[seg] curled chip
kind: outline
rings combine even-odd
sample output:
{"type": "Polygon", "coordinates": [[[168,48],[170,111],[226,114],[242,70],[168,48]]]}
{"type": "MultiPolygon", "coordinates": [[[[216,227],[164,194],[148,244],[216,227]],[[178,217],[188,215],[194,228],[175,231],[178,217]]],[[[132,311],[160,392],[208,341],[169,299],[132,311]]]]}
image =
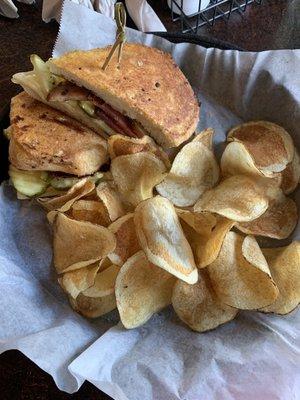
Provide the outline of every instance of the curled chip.
{"type": "Polygon", "coordinates": [[[141,247],[146,254],[150,262],[164,269],[175,276],[191,284],[197,282],[198,274],[193,255],[192,250],[184,234],[174,207],[169,200],[160,196],[156,196],[139,204],[135,211],[134,220],[136,231],[141,247]]]}
{"type": "Polygon", "coordinates": [[[182,220],[192,228],[198,233],[202,235],[210,235],[215,226],[217,222],[217,217],[212,214],[207,212],[197,213],[193,211],[176,208],[177,215],[179,216],[180,220],[182,220]]]}
{"type": "Polygon", "coordinates": [[[104,205],[102,201],[89,200],[83,199],[85,200],[77,200],[73,205],[71,209],[71,216],[75,219],[79,221],[86,221],[107,227],[110,223],[110,220],[107,209],[104,205]]]}
{"type": "Polygon", "coordinates": [[[196,212],[207,211],[219,214],[234,221],[244,222],[245,221],[250,221],[257,218],[267,210],[268,206],[268,197],[261,185],[256,183],[252,178],[242,175],[237,175],[228,178],[223,181],[216,187],[204,193],[195,205],[194,209],[196,212]]]}
{"type": "Polygon", "coordinates": [[[125,214],[125,210],[122,203],[121,199],[119,195],[111,182],[102,182],[97,186],[96,191],[97,196],[101,201],[106,209],[110,222],[114,221],[125,214]]]}
{"type": "Polygon", "coordinates": [[[108,255],[108,256],[112,263],[121,266],[126,262],[126,260],[140,250],[139,242],[136,234],[134,222],[133,217],[133,212],[120,218],[111,224],[108,228],[114,233],[116,240],[116,247],[114,251],[108,255]]]}
{"type": "Polygon", "coordinates": [[[127,329],[135,328],[145,323],[155,313],[171,303],[172,290],[176,280],[173,276],[162,269],[150,263],[142,250],[140,251],[126,261],[122,267],[117,277],[115,290],[117,307],[123,324],[127,329]]]}
{"type": "Polygon", "coordinates": [[[298,221],[298,215],[296,203],[291,198],[283,197],[269,207],[266,212],[256,219],[252,221],[237,224],[236,227],[244,233],[279,239],[285,239],[290,235],[295,228],[298,221]]]}
{"type": "Polygon", "coordinates": [[[60,211],[51,210],[53,211],[49,211],[46,216],[47,216],[47,218],[48,222],[52,225],[56,217],[56,216],[59,212],[60,211]]]}
{"type": "Polygon", "coordinates": [[[86,178],[84,178],[77,183],[70,189],[69,189],[67,193],[61,196],[48,198],[39,198],[38,201],[45,209],[50,211],[53,210],[57,210],[63,212],[68,211],[72,206],[75,201],[89,194],[95,189],[95,185],[86,178]]]}
{"type": "Polygon", "coordinates": [[[208,128],[204,130],[197,134],[193,140],[193,142],[199,142],[201,143],[210,150],[213,151],[213,141],[214,131],[212,128],[208,128]]]}
{"type": "Polygon", "coordinates": [[[143,152],[148,152],[152,153],[162,160],[168,169],[170,166],[170,162],[168,156],[154,141],[151,137],[145,135],[141,138],[135,138],[117,134],[109,137],[108,140],[108,149],[111,160],[119,156],[133,154],[143,152]]]}
{"type": "Polygon", "coordinates": [[[199,141],[194,141],[185,145],[176,156],[174,160],[170,171],[161,183],[156,186],[157,191],[163,196],[169,199],[174,205],[182,207],[194,205],[200,196],[207,190],[215,186],[219,178],[219,167],[212,151],[199,141]]]}
{"type": "Polygon", "coordinates": [[[76,299],[69,297],[70,304],[74,310],[86,317],[91,318],[96,318],[106,314],[115,309],[116,305],[115,294],[113,293],[109,295],[97,298],[84,296],[81,292],[76,299]]]}
{"type": "Polygon", "coordinates": [[[297,187],[299,183],[300,177],[300,158],[298,153],[296,149],[295,150],[294,157],[291,163],[289,163],[285,169],[281,172],[282,180],[281,187],[283,191],[285,194],[289,194],[293,192],[297,187]]]}
{"type": "Polygon", "coordinates": [[[153,154],[148,152],[142,152],[138,153],[116,157],[116,158],[112,160],[111,167],[111,171],[115,182],[123,198],[129,203],[134,206],[138,205],[142,201],[153,196],[153,189],[164,177],[166,172],[166,168],[163,162],[153,154]]]}
{"type": "Polygon", "coordinates": [[[228,141],[237,141],[242,143],[245,147],[254,161],[256,167],[266,176],[271,176],[275,172],[280,172],[293,160],[294,154],[294,144],[289,134],[281,127],[273,123],[265,121],[254,121],[252,122],[245,123],[234,128],[228,133],[228,141]]]}
{"type": "Polygon", "coordinates": [[[231,142],[227,144],[227,145],[222,155],[220,164],[221,168],[222,176],[225,177],[235,175],[264,176],[264,175],[255,165],[254,161],[244,145],[239,142],[231,142]]]}
{"type": "Polygon", "coordinates": [[[206,232],[200,233],[194,230],[191,225],[189,225],[184,221],[182,219],[181,223],[184,233],[193,251],[194,256],[197,268],[203,268],[207,266],[213,262],[217,258],[219,253],[225,236],[230,229],[234,226],[235,222],[227,219],[221,216],[217,216],[215,225],[211,232],[206,232]]]}
{"type": "Polygon", "coordinates": [[[219,299],[226,304],[239,309],[257,309],[272,304],[276,299],[278,295],[278,289],[272,278],[268,265],[254,237],[251,236],[243,237],[233,232],[228,232],[223,242],[219,255],[215,261],[207,267],[213,287],[219,299]]]}
{"type": "Polygon", "coordinates": [[[112,263],[108,257],[104,257],[106,258],[101,259],[99,263],[99,268],[98,272],[103,271],[112,265],[112,263]]]}
{"type": "Polygon", "coordinates": [[[223,303],[219,300],[214,291],[206,271],[201,271],[198,282],[194,285],[190,285],[182,281],[178,280],[173,288],[172,303],[173,307],[178,317],[192,329],[198,332],[202,332],[213,329],[220,325],[230,321],[237,315],[238,310],[223,303]]]}
{"type": "Polygon", "coordinates": [[[77,221],[69,218],[62,213],[58,213],[54,221],[53,228],[54,238],[53,242],[54,258],[54,264],[59,274],[68,271],[78,269],[91,264],[105,257],[115,249],[116,241],[113,233],[106,228],[101,226],[92,224],[89,222],[81,221],[77,221]]]}
{"type": "Polygon", "coordinates": [[[270,248],[262,250],[269,264],[272,275],[278,287],[279,291],[278,297],[273,304],[261,309],[260,311],[277,313],[278,314],[287,314],[296,308],[300,302],[300,241],[294,241],[289,246],[280,248],[270,248]]]}
{"type": "Polygon", "coordinates": [[[94,284],[95,280],[99,267],[99,262],[98,262],[91,265],[81,268],[77,270],[64,273],[60,278],[58,278],[60,284],[66,293],[68,293],[74,300],[78,296],[80,292],[82,292],[94,284]]]}
{"type": "Polygon", "coordinates": [[[114,293],[115,285],[116,278],[120,269],[117,265],[111,265],[103,271],[97,273],[96,278],[95,276],[94,284],[85,290],[83,291],[83,295],[87,297],[102,297],[107,296],[114,293]]]}
{"type": "Polygon", "coordinates": [[[207,266],[213,262],[218,256],[225,237],[232,227],[234,226],[235,222],[226,218],[220,216],[217,218],[217,222],[211,234],[210,235],[206,234],[200,235],[194,239],[195,247],[195,253],[196,263],[198,268],[202,268],[207,266]]]}

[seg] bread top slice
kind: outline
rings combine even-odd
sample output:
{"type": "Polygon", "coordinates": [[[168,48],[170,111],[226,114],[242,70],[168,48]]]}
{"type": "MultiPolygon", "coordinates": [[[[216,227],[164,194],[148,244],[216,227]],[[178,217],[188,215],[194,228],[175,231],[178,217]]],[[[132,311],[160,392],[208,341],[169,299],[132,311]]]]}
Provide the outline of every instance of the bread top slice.
{"type": "Polygon", "coordinates": [[[110,46],[86,51],[75,51],[67,53],[60,57],[49,60],[50,70],[55,73],[80,86],[87,88],[115,109],[140,123],[158,143],[165,147],[172,147],[177,146],[188,139],[193,133],[197,125],[199,114],[199,106],[192,89],[189,83],[170,55],[157,49],[138,44],[129,43],[124,45],[120,66],[118,63],[115,54],[104,72],[101,68],[110,50],[110,46]]]}
{"type": "Polygon", "coordinates": [[[62,113],[32,98],[27,93],[23,92],[11,99],[10,121],[11,120],[12,131],[9,149],[9,154],[10,162],[16,167],[23,170],[32,170],[57,171],[80,176],[88,175],[92,174],[98,170],[102,164],[108,161],[107,142],[93,131],[62,113]]]}

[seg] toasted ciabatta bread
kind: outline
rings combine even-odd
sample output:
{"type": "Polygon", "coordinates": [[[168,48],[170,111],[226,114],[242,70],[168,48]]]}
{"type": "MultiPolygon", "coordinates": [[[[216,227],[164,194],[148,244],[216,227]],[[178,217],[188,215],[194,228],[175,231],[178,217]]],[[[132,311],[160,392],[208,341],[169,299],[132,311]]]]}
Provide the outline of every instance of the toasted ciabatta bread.
{"type": "Polygon", "coordinates": [[[67,116],[35,100],[23,92],[11,99],[10,121],[11,119],[11,136],[9,150],[9,154],[10,162],[16,167],[23,170],[57,171],[80,176],[92,174],[103,164],[108,160],[107,144],[102,138],[93,131],[67,116]]]}
{"type": "Polygon", "coordinates": [[[129,43],[124,46],[121,63],[118,68],[116,57],[113,57],[105,71],[101,69],[111,47],[84,51],[74,51],[57,58],[49,59],[50,71],[78,85],[88,89],[115,109],[140,123],[156,141],[164,147],[174,147],[188,139],[193,133],[197,125],[199,114],[199,106],[192,89],[189,83],[170,55],[159,50],[138,44],[129,43]]]}

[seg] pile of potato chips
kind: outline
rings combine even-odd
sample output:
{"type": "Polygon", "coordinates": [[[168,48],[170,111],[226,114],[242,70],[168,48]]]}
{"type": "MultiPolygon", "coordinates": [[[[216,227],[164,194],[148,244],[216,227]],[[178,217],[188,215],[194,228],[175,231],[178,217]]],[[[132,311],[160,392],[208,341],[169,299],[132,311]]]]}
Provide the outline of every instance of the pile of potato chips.
{"type": "Polygon", "coordinates": [[[67,192],[37,199],[48,212],[48,219],[53,227],[54,264],[59,276],[59,283],[68,295],[73,308],[84,316],[98,317],[117,308],[125,328],[135,328],[146,322],[154,313],[171,304],[179,318],[195,331],[204,332],[233,319],[240,310],[255,310],[285,314],[293,310],[300,302],[300,242],[295,241],[286,247],[261,249],[254,235],[278,239],[288,238],[298,222],[297,204],[286,195],[292,193],[298,185],[300,174],[300,160],[290,135],[282,128],[271,122],[247,122],[231,130],[219,166],[213,151],[213,129],[207,129],[181,148],[171,164],[167,154],[148,137],[137,139],[116,135],[107,140],[111,162],[110,172],[104,173],[97,185],[87,178],[82,179],[67,192]]]}

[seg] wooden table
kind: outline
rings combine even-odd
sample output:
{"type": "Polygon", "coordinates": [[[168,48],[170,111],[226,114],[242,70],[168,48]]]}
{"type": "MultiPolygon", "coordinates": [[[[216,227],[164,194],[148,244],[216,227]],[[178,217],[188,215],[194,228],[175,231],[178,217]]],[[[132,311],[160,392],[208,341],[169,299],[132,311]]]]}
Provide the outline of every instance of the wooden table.
{"type": "MultiPolygon", "coordinates": [[[[0,56],[1,60],[0,71],[1,82],[0,113],[12,96],[18,92],[19,88],[10,82],[11,75],[18,71],[24,71],[30,68],[29,55],[33,53],[39,54],[42,58],[47,59],[50,55],[59,26],[54,22],[46,24],[41,21],[41,2],[37,0],[37,5],[31,6],[18,3],[20,18],[16,20],[9,20],[0,16],[0,56]]],[[[293,25],[293,19],[288,14],[288,8],[291,2],[286,0],[265,0],[264,5],[260,7],[256,5],[250,6],[244,16],[234,15],[229,23],[222,21],[217,22],[214,28],[203,28],[200,32],[208,37],[212,37],[232,43],[245,49],[257,51],[275,48],[293,48],[300,47],[300,39],[296,29],[293,25]]],[[[2,400],[44,400],[83,399],[87,400],[100,399],[110,399],[89,383],[84,383],[80,391],[72,396],[59,391],[56,387],[51,377],[40,369],[18,351],[9,351],[0,355],[0,391],[2,400]]],[[[150,0],[150,2],[159,15],[169,31],[176,31],[176,26],[171,22],[170,14],[165,1],[150,0]]],[[[133,26],[130,20],[129,24],[133,26]]]]}

